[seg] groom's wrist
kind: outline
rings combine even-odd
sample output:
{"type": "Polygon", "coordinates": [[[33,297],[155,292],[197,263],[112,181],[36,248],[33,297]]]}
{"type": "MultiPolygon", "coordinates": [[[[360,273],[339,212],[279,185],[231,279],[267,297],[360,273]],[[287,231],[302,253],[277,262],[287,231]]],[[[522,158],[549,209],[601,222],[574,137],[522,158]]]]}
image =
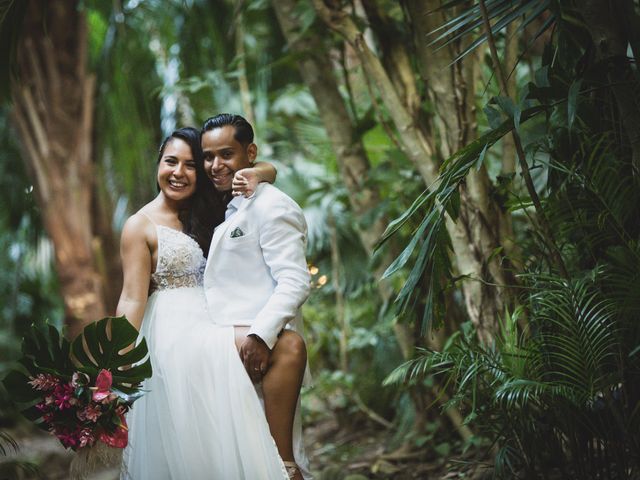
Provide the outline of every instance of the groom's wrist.
{"type": "Polygon", "coordinates": [[[262,344],[268,348],[268,346],[266,343],[258,334],[254,333],[251,333],[246,336],[254,338],[262,344]]]}

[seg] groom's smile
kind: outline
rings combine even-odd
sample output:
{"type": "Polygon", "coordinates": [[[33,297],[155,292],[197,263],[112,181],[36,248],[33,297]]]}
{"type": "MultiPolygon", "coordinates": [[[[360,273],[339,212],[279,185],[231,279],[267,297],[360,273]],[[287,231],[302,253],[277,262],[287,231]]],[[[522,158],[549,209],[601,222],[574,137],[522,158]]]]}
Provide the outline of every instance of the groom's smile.
{"type": "Polygon", "coordinates": [[[257,149],[256,145],[252,143],[244,147],[235,137],[235,127],[226,124],[225,126],[204,132],[202,136],[202,147],[204,155],[204,167],[207,174],[217,190],[222,191],[228,191],[232,189],[232,183],[235,172],[244,168],[250,167],[255,159],[257,153],[257,149]]]}

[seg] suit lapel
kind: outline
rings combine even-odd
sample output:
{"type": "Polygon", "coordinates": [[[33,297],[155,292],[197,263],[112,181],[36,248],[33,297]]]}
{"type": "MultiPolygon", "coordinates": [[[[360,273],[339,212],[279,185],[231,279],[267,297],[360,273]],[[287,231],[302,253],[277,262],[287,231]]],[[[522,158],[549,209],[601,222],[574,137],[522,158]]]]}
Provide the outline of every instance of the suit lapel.
{"type": "Polygon", "coordinates": [[[218,226],[215,230],[212,239],[207,258],[207,261],[205,269],[205,277],[211,263],[211,260],[218,244],[220,241],[222,239],[232,223],[233,217],[227,220],[218,226]]]}
{"type": "Polygon", "coordinates": [[[205,269],[205,277],[212,261],[212,259],[217,248],[224,238],[228,236],[227,233],[232,225],[235,225],[241,217],[241,213],[249,206],[258,195],[262,184],[260,184],[256,190],[254,195],[244,201],[233,215],[215,229],[210,246],[205,269]]]}

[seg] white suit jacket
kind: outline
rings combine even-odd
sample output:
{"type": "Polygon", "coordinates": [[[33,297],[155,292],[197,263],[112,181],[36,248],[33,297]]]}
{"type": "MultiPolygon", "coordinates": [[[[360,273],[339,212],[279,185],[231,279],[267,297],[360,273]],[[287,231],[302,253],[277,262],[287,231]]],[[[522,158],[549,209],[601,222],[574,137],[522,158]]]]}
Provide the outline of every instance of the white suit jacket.
{"type": "Polygon", "coordinates": [[[294,330],[299,309],[310,293],[310,277],[305,257],[306,237],[306,222],[300,208],[292,199],[275,187],[266,183],[261,183],[252,197],[244,200],[236,213],[215,229],[209,252],[204,277],[204,288],[211,319],[217,324],[250,326],[249,334],[257,334],[272,350],[280,332],[287,324],[294,330]]]}

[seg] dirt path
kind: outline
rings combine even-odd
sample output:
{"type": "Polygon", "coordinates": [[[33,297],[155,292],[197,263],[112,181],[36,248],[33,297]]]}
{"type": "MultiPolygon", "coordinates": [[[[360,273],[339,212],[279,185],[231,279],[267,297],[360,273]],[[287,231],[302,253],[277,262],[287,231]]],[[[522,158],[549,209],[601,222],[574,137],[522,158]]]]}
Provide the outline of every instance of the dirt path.
{"type": "MultiPolygon", "coordinates": [[[[476,467],[469,463],[470,458],[441,458],[429,453],[428,448],[423,451],[386,453],[383,446],[389,443],[389,432],[375,425],[364,423],[356,427],[352,425],[346,428],[330,417],[325,419],[305,429],[305,438],[315,480],[350,480],[383,479],[404,480],[425,479],[442,480],[463,478],[470,479],[479,479],[484,477],[476,467]]],[[[53,436],[39,430],[31,430],[24,427],[11,433],[19,443],[20,450],[17,454],[13,453],[8,457],[32,462],[39,466],[42,480],[68,480],[70,464],[75,456],[74,452],[65,450],[53,436]]],[[[89,476],[86,480],[117,480],[119,476],[119,467],[101,469],[89,476]]]]}

